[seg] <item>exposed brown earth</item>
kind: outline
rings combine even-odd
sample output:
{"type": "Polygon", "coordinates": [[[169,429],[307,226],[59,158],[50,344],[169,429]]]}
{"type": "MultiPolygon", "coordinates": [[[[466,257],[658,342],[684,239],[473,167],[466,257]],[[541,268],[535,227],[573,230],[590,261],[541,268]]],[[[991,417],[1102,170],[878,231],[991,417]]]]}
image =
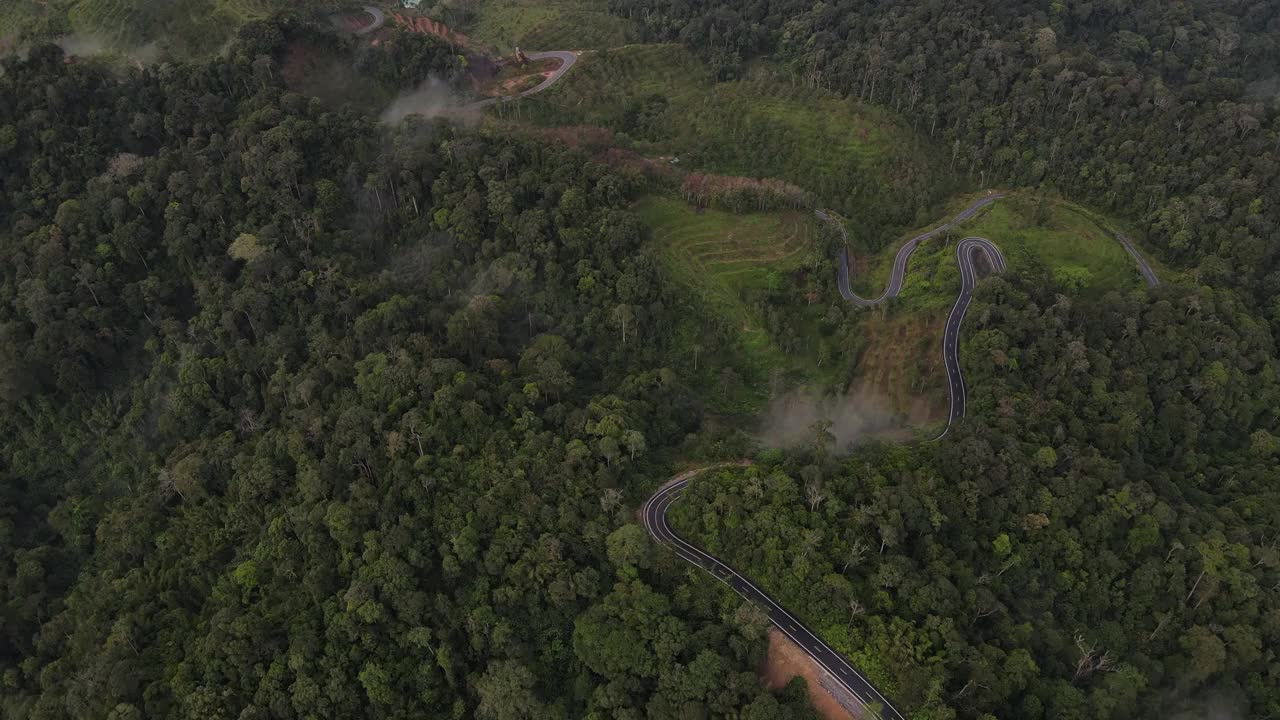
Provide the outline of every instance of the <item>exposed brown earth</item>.
{"type": "Polygon", "coordinates": [[[801,648],[775,628],[769,630],[769,643],[766,660],[760,671],[767,687],[774,690],[783,687],[796,676],[802,676],[806,680],[810,700],[817,712],[826,720],[859,720],[858,716],[845,709],[833,696],[823,689],[820,679],[822,672],[801,648]]]}
{"type": "Polygon", "coordinates": [[[854,389],[873,391],[889,399],[896,412],[903,414],[911,425],[916,426],[945,421],[947,414],[948,400],[941,347],[942,329],[946,316],[939,314],[904,314],[891,317],[872,311],[864,322],[865,351],[859,361],[859,376],[854,389]]]}
{"type": "Polygon", "coordinates": [[[556,58],[544,58],[521,66],[514,63],[505,63],[493,77],[480,81],[477,91],[480,95],[488,97],[503,95],[513,95],[538,85],[561,66],[562,62],[556,58]]]}

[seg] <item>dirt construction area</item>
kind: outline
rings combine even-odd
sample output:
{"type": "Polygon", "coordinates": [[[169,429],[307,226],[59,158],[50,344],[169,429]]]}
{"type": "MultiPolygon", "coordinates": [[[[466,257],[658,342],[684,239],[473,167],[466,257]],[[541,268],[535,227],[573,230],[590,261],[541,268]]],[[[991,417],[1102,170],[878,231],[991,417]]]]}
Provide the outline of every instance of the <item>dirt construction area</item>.
{"type": "Polygon", "coordinates": [[[761,672],[767,686],[772,689],[781,688],[798,675],[805,678],[811,702],[819,714],[826,720],[865,720],[844,707],[828,692],[824,689],[821,681],[822,671],[803,650],[777,629],[770,629],[767,656],[761,672]]]}

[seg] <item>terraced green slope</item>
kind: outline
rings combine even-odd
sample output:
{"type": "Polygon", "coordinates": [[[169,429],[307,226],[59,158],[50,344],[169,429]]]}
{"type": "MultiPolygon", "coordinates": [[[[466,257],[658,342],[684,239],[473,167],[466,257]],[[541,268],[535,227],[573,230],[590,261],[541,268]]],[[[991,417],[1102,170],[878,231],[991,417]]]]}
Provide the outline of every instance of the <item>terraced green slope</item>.
{"type": "Polygon", "coordinates": [[[885,227],[911,224],[926,219],[918,215],[956,189],[939,152],[889,113],[791,82],[772,66],[758,65],[742,80],[715,82],[708,67],[678,45],[636,45],[584,54],[565,83],[511,111],[544,125],[605,126],[623,134],[622,141],[650,156],[675,156],[680,167],[725,174],[783,178],[814,193],[822,203],[853,217],[855,233],[871,239],[881,238],[885,227]]]}
{"type": "Polygon", "coordinates": [[[699,370],[720,410],[733,412],[754,409],[767,398],[774,371],[798,383],[826,382],[836,369],[822,349],[823,335],[817,329],[827,305],[817,302],[799,309],[787,318],[795,327],[771,328],[767,298],[774,292],[793,293],[803,278],[813,278],[814,268],[823,264],[817,254],[816,236],[821,231],[810,213],[801,211],[758,213],[738,215],[711,209],[700,212],[680,200],[669,197],[646,197],[634,208],[651,231],[651,242],[668,275],[689,291],[689,296],[723,319],[738,347],[714,347],[700,336],[700,324],[693,322],[675,332],[686,356],[704,353],[699,370]],[[733,364],[746,372],[742,385],[727,393],[720,385],[712,353],[733,354],[733,364]]]}
{"type": "Polygon", "coordinates": [[[632,38],[633,28],[624,20],[608,13],[606,0],[490,0],[484,4],[478,20],[468,31],[479,43],[507,52],[516,46],[529,50],[600,49],[623,45],[632,38]]]}

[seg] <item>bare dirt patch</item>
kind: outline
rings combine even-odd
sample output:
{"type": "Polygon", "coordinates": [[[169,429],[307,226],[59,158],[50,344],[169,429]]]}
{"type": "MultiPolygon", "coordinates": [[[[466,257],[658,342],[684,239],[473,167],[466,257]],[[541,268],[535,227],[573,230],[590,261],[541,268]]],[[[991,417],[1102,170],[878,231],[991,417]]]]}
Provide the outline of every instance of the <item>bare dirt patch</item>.
{"type": "Polygon", "coordinates": [[[784,687],[795,676],[802,676],[806,680],[810,700],[817,712],[826,720],[859,720],[858,716],[846,709],[822,687],[821,678],[822,672],[803,651],[800,647],[776,629],[770,629],[767,656],[761,674],[766,686],[774,690],[784,687]]]}
{"type": "Polygon", "coordinates": [[[871,390],[889,399],[895,411],[904,415],[913,426],[946,420],[948,400],[941,346],[945,314],[914,313],[889,316],[873,310],[863,326],[867,346],[859,362],[859,375],[853,387],[858,390],[871,390]]]}
{"type": "Polygon", "coordinates": [[[862,277],[868,273],[870,268],[869,256],[861,253],[851,253],[849,259],[850,277],[862,277]]]}

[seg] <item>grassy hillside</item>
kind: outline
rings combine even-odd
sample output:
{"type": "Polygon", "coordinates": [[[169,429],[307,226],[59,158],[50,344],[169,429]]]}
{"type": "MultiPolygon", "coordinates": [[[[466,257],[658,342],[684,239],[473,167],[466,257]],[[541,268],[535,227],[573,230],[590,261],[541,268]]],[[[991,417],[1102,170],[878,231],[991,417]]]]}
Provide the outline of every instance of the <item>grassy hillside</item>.
{"type": "Polygon", "coordinates": [[[678,166],[726,174],[783,178],[815,193],[819,201],[854,217],[854,229],[873,243],[889,225],[899,227],[920,221],[919,213],[938,202],[954,187],[930,146],[888,114],[827,93],[795,85],[766,65],[755,66],[743,80],[715,82],[707,66],[676,45],[638,45],[585,54],[563,84],[516,107],[501,110],[544,125],[582,125],[607,127],[621,133],[621,141],[648,155],[678,158],[678,166]]]}
{"type": "Polygon", "coordinates": [[[748,410],[767,397],[772,379],[808,382],[823,381],[835,366],[822,350],[823,334],[819,328],[825,304],[792,303],[786,327],[770,312],[770,297],[801,294],[813,267],[824,264],[816,255],[816,236],[820,230],[809,213],[795,211],[738,215],[711,209],[700,212],[680,200],[667,197],[648,197],[637,203],[636,210],[651,231],[651,242],[669,275],[689,292],[689,296],[725,321],[738,347],[721,348],[704,341],[696,322],[678,332],[686,356],[702,356],[697,367],[707,385],[713,388],[723,411],[748,410]],[[714,353],[732,353],[729,364],[740,368],[747,376],[725,388],[718,375],[727,364],[716,361],[714,353]]]}
{"type": "Polygon", "coordinates": [[[481,7],[477,21],[467,30],[474,40],[507,53],[517,46],[527,50],[600,49],[623,45],[632,39],[633,28],[624,20],[608,13],[606,0],[490,0],[481,7]]]}
{"type": "MultiPolygon", "coordinates": [[[[944,310],[953,303],[959,284],[959,271],[954,257],[956,239],[971,235],[988,238],[1001,248],[1012,271],[1026,268],[1042,263],[1059,283],[1074,292],[1097,294],[1140,287],[1143,281],[1133,260],[1115,238],[1116,223],[1059,198],[1028,192],[1013,192],[965,224],[920,246],[912,257],[898,305],[909,311],[944,310]]],[[[975,195],[955,198],[940,218],[907,232],[875,253],[865,253],[865,248],[853,247],[855,273],[852,282],[855,291],[864,295],[878,295],[886,285],[896,251],[907,239],[940,224],[971,202],[975,195]]],[[[1167,276],[1169,272],[1147,254],[1157,272],[1167,276]]]]}
{"type": "MultiPolygon", "coordinates": [[[[1039,264],[1060,283],[1075,286],[1070,292],[1094,294],[1142,287],[1142,280],[1133,261],[1114,237],[1114,223],[1060,199],[1027,192],[1014,192],[946,236],[935,238],[919,247],[912,257],[900,299],[875,309],[864,311],[860,327],[863,350],[858,357],[855,384],[887,397],[896,409],[920,425],[944,420],[948,403],[941,356],[942,327],[959,287],[959,273],[954,254],[957,239],[972,235],[989,238],[1003,250],[1011,271],[1027,270],[1039,264]]],[[[887,284],[894,255],[903,242],[955,215],[974,199],[973,195],[954,198],[938,218],[904,233],[878,252],[867,253],[855,244],[853,290],[865,296],[878,296],[887,284]]],[[[1169,279],[1171,273],[1152,259],[1158,273],[1169,279]]]]}
{"type": "Polygon", "coordinates": [[[0,41],[17,33],[34,21],[38,16],[41,7],[32,2],[21,2],[16,1],[0,4],[0,41]]]}

